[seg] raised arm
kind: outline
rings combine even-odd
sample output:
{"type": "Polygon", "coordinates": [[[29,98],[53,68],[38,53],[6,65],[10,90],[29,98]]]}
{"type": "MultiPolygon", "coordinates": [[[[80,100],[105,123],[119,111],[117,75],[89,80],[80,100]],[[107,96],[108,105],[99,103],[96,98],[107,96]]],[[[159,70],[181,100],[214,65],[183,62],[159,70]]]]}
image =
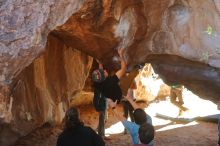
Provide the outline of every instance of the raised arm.
{"type": "Polygon", "coordinates": [[[119,114],[121,113],[116,111],[117,99],[116,102],[114,102],[110,99],[107,98],[108,103],[111,108],[112,108],[113,114],[120,122],[121,120],[121,122],[126,120],[126,119],[123,115],[119,114]]]}
{"type": "Polygon", "coordinates": [[[103,65],[97,58],[96,61],[98,63],[99,67],[99,69],[103,69],[103,65]]]}
{"type": "Polygon", "coordinates": [[[124,98],[128,100],[134,109],[134,110],[142,107],[138,106],[136,102],[134,102],[133,98],[132,98],[130,93],[129,95],[129,91],[126,97],[125,95],[124,98]]]}
{"type": "Polygon", "coordinates": [[[121,67],[116,73],[116,75],[120,81],[121,77],[122,78],[126,71],[126,64],[124,56],[123,56],[125,49],[118,49],[118,53],[120,57],[121,63],[121,67]]]}

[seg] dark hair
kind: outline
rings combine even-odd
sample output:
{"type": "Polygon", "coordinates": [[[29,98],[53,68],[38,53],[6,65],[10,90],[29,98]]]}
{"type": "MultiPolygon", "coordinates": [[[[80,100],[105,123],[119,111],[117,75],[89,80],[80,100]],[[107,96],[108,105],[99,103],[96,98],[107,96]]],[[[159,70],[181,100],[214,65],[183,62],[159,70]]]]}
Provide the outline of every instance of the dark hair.
{"type": "Polygon", "coordinates": [[[139,125],[141,125],[147,122],[147,116],[144,110],[139,108],[135,110],[134,110],[133,114],[135,123],[139,125]]]}
{"type": "Polygon", "coordinates": [[[79,113],[77,109],[73,107],[72,107],[66,112],[65,119],[65,128],[68,129],[75,129],[80,126],[84,124],[80,121],[79,117],[79,113]]]}
{"type": "Polygon", "coordinates": [[[150,124],[146,123],[142,125],[141,125],[138,132],[139,136],[139,138],[142,144],[149,144],[154,138],[154,132],[155,134],[154,127],[150,124]]]}

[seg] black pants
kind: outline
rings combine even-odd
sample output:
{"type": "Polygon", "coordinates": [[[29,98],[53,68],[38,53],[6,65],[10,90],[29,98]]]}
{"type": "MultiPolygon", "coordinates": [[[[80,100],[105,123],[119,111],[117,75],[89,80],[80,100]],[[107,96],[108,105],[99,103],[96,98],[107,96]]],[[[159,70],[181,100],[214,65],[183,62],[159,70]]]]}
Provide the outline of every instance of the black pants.
{"type": "Polygon", "coordinates": [[[124,116],[127,120],[128,116],[129,113],[129,116],[132,122],[134,122],[134,118],[133,113],[134,109],[130,103],[128,102],[130,101],[122,101],[123,108],[124,116]]]}
{"type": "Polygon", "coordinates": [[[105,121],[106,117],[105,119],[106,113],[108,111],[99,111],[99,119],[98,130],[98,134],[101,136],[105,136],[105,121]]]}

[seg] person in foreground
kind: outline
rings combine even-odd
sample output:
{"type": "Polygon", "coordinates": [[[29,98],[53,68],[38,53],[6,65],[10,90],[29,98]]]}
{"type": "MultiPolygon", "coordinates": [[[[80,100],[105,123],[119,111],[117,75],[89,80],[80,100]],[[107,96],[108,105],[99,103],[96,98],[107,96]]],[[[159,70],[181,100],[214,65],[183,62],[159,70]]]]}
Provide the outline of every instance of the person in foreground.
{"type": "MultiPolygon", "coordinates": [[[[139,137],[138,138],[138,133],[139,127],[147,123],[151,125],[152,125],[152,121],[151,117],[147,114],[146,114],[144,110],[139,107],[133,100],[131,97],[126,96],[125,98],[130,102],[134,109],[133,115],[134,117],[134,122],[127,121],[125,117],[120,114],[118,113],[120,112],[115,111],[116,103],[117,102],[109,101],[110,108],[111,107],[112,107],[113,113],[116,117],[118,119],[122,122],[123,126],[127,129],[129,133],[132,138],[133,145],[138,144],[140,144],[139,137]]],[[[152,146],[153,146],[153,140],[147,145],[152,146]]]]}
{"type": "Polygon", "coordinates": [[[107,119],[107,110],[108,98],[111,98],[113,101],[120,100],[122,96],[122,92],[120,87],[119,84],[119,80],[124,76],[126,69],[126,64],[124,56],[123,57],[124,51],[126,49],[118,49],[118,53],[121,61],[121,68],[113,75],[112,76],[108,74],[108,73],[104,68],[100,61],[96,60],[99,65],[99,68],[93,71],[92,76],[93,83],[94,87],[94,93],[93,104],[96,110],[99,114],[99,119],[98,130],[98,134],[104,138],[106,140],[110,140],[109,138],[105,137],[105,123],[107,119]]]}
{"type": "Polygon", "coordinates": [[[150,142],[154,139],[154,135],[155,131],[153,126],[150,124],[146,123],[142,125],[141,125],[138,131],[139,139],[141,143],[142,144],[136,144],[133,146],[149,146],[150,142]]]}
{"type": "MultiPolygon", "coordinates": [[[[119,84],[120,79],[125,75],[126,69],[126,64],[124,56],[124,53],[125,49],[118,49],[118,53],[120,58],[121,68],[113,75],[109,75],[107,71],[102,67],[94,71],[93,70],[92,76],[94,83],[94,87],[95,89],[100,91],[105,97],[110,99],[114,101],[114,102],[117,100],[121,100],[122,96],[122,92],[120,87],[119,84]]],[[[100,66],[101,66],[100,62],[99,65],[100,66]]]]}
{"type": "Polygon", "coordinates": [[[80,116],[78,111],[76,108],[72,107],[66,112],[65,119],[65,128],[63,132],[59,135],[57,142],[57,146],[105,146],[105,144],[103,140],[92,128],[85,126],[84,125],[80,120],[80,116]]]}

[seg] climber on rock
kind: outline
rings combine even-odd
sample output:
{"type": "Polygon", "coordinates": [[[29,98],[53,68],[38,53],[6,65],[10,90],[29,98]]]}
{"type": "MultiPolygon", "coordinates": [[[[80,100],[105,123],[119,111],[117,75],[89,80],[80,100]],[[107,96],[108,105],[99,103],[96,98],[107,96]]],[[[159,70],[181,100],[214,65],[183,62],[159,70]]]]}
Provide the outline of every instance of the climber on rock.
{"type": "Polygon", "coordinates": [[[99,112],[99,119],[98,130],[98,134],[106,139],[105,135],[105,131],[104,127],[107,111],[107,104],[106,99],[109,98],[113,100],[113,101],[120,100],[122,96],[122,92],[120,87],[119,85],[119,81],[125,73],[126,71],[126,63],[123,55],[124,51],[124,49],[119,49],[118,52],[119,56],[121,60],[121,67],[113,76],[109,76],[108,72],[104,69],[102,64],[98,61],[97,61],[99,64],[99,69],[94,70],[92,74],[92,79],[94,83],[94,94],[93,103],[97,112],[99,112]]]}
{"type": "Polygon", "coordinates": [[[94,83],[95,88],[97,88],[108,98],[112,99],[113,101],[120,100],[121,100],[122,96],[122,92],[120,87],[119,84],[120,79],[125,75],[126,69],[126,64],[125,59],[123,55],[125,49],[118,49],[118,53],[120,58],[121,63],[121,67],[114,75],[110,76],[106,70],[100,69],[94,71],[92,75],[92,76],[94,83]]]}

